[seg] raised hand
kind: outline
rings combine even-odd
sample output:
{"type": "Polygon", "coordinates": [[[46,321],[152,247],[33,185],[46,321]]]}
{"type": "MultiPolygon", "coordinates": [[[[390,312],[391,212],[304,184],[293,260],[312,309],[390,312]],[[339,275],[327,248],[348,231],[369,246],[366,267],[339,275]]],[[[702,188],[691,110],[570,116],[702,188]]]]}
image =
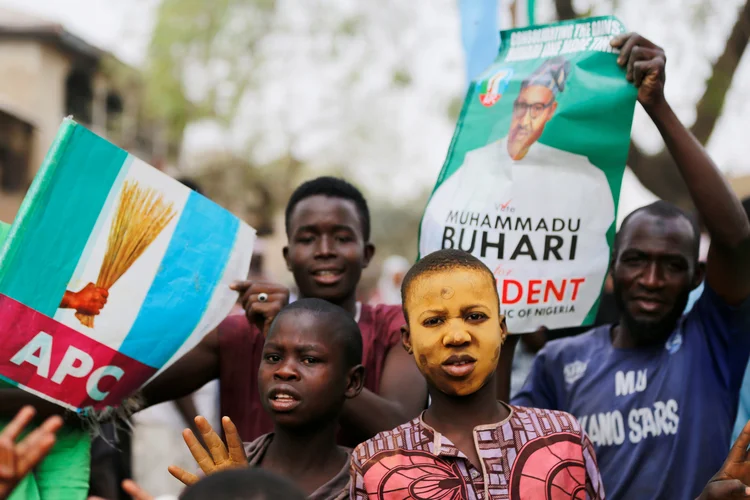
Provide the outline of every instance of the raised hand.
{"type": "Polygon", "coordinates": [[[289,303],[289,290],[284,286],[277,284],[265,282],[245,281],[241,281],[232,284],[231,288],[240,293],[241,297],[240,301],[249,321],[260,329],[264,336],[266,336],[273,320],[282,308],[289,303]],[[259,300],[264,296],[266,300],[259,300]]]}
{"type": "MultiPolygon", "coordinates": [[[[195,422],[208,449],[204,448],[190,429],[183,430],[183,438],[189,450],[204,474],[209,475],[219,471],[234,468],[248,467],[247,459],[242,441],[235,426],[228,417],[222,417],[222,424],[227,441],[226,446],[204,417],[200,416],[195,418],[195,422]]],[[[177,479],[189,486],[197,482],[199,477],[177,466],[171,466],[167,469],[177,479]]]]}
{"type": "Polygon", "coordinates": [[[57,416],[50,417],[39,427],[33,431],[17,444],[16,440],[23,430],[32,420],[36,412],[32,406],[26,406],[19,411],[14,418],[0,433],[0,500],[7,498],[18,483],[49,453],[55,442],[55,434],[63,424],[63,420],[57,416]]]}
{"type": "Polygon", "coordinates": [[[728,457],[719,471],[709,481],[699,498],[701,500],[750,499],[750,454],[747,449],[750,444],[750,420],[744,427],[739,437],[730,450],[728,457]]]}
{"type": "Polygon", "coordinates": [[[636,33],[630,33],[614,38],[611,42],[612,46],[621,50],[617,61],[619,65],[627,68],[626,77],[631,82],[639,89],[638,96],[638,101],[645,107],[653,106],[661,103],[664,99],[664,92],[666,56],[663,49],[636,33]]]}

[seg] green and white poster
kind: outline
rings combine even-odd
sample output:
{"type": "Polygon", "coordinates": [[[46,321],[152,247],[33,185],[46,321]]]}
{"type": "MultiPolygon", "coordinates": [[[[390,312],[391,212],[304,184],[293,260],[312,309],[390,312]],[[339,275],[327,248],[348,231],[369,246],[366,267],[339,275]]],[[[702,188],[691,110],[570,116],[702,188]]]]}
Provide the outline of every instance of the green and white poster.
{"type": "Polygon", "coordinates": [[[483,260],[495,274],[502,305],[511,333],[528,333],[544,325],[550,329],[590,324],[594,320],[614,240],[616,213],[627,155],[637,90],[625,78],[625,70],[616,64],[618,51],[609,46],[611,38],[625,32],[622,23],[614,17],[600,17],[501,32],[501,48],[495,61],[469,88],[446,160],[422,219],[419,247],[420,256],[444,248],[463,249],[483,260]]]}

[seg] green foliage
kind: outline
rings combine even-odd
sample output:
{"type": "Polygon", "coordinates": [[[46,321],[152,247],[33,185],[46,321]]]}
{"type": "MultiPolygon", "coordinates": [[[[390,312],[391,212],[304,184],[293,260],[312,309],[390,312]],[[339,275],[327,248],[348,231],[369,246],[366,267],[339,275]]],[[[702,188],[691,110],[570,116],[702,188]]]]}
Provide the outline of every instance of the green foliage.
{"type": "Polygon", "coordinates": [[[411,75],[408,70],[404,69],[399,69],[393,72],[393,83],[395,87],[407,87],[412,81],[411,75]]]}
{"type": "Polygon", "coordinates": [[[269,31],[276,0],[160,0],[146,65],[148,108],[152,116],[165,117],[171,137],[179,139],[186,125],[191,121],[203,118],[214,118],[225,124],[230,123],[245,91],[253,83],[252,74],[257,62],[255,55],[258,44],[269,31]],[[186,83],[205,90],[187,98],[186,83]]]}

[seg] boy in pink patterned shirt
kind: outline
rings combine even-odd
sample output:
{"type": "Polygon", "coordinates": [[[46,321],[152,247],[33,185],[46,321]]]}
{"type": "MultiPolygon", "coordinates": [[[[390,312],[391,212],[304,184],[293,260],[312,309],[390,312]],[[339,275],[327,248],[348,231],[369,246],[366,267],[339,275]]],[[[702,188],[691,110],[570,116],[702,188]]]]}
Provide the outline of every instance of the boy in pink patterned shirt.
{"type": "Polygon", "coordinates": [[[592,445],[575,418],[564,412],[512,406],[496,400],[495,371],[507,330],[500,309],[495,279],[491,271],[479,260],[467,253],[454,250],[442,250],[424,257],[407,274],[401,288],[407,325],[401,334],[404,347],[412,355],[428,383],[432,404],[421,416],[390,431],[383,432],[358,446],[353,453],[351,497],[358,499],[436,499],[447,500],[472,499],[493,500],[516,499],[586,499],[603,500],[605,496],[592,445]]]}

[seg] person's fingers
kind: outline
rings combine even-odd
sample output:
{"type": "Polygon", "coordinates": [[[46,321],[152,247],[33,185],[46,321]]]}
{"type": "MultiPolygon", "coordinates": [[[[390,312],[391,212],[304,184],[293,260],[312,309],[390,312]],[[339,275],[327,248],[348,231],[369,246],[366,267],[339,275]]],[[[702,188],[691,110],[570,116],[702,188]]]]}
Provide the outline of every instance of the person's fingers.
{"type": "Polygon", "coordinates": [[[267,297],[268,302],[273,298],[280,298],[282,301],[287,300],[289,294],[288,289],[279,285],[263,283],[256,283],[246,289],[242,295],[241,300],[246,304],[257,301],[259,294],[264,293],[267,297]]]}
{"type": "Polygon", "coordinates": [[[622,34],[615,37],[610,41],[610,45],[615,48],[618,48],[622,46],[628,39],[634,35],[634,33],[630,32],[628,33],[622,34]]]}
{"type": "Polygon", "coordinates": [[[632,74],[629,69],[630,78],[627,79],[632,82],[636,88],[640,87],[646,74],[647,74],[649,66],[649,61],[638,61],[633,65],[632,74]]]}
{"type": "Polygon", "coordinates": [[[169,473],[178,480],[187,486],[190,486],[198,482],[199,478],[198,476],[187,471],[175,465],[168,466],[169,473]]]}
{"type": "Polygon", "coordinates": [[[247,463],[247,458],[242,440],[236,427],[229,417],[222,417],[222,423],[227,442],[228,452],[233,463],[247,463]]]}
{"type": "Polygon", "coordinates": [[[285,293],[281,292],[261,292],[257,293],[253,292],[252,293],[248,292],[247,301],[248,305],[254,303],[278,303],[283,305],[287,298],[285,293]],[[259,299],[260,293],[266,293],[266,300],[262,302],[259,299]]]}
{"type": "Polygon", "coordinates": [[[201,433],[202,437],[215,464],[223,463],[229,459],[229,455],[226,447],[218,434],[213,429],[206,419],[201,416],[197,416],[195,419],[196,426],[201,433]]]}
{"type": "Polygon", "coordinates": [[[621,41],[617,40],[620,45],[612,45],[615,47],[620,47],[620,55],[618,56],[617,63],[622,66],[626,65],[630,59],[632,50],[636,47],[640,47],[650,49],[655,49],[658,47],[648,40],[637,34],[633,33],[622,37],[621,41]]]}
{"type": "Polygon", "coordinates": [[[15,457],[14,442],[7,437],[2,437],[0,440],[0,480],[11,481],[15,476],[16,462],[15,457]]]}
{"type": "MultiPolygon", "coordinates": [[[[1,439],[2,443],[0,447],[2,456],[0,461],[3,465],[2,476],[8,479],[24,475],[40,461],[49,451],[54,444],[55,439],[54,434],[40,427],[33,431],[17,444],[13,441],[22,430],[21,424],[26,425],[36,412],[32,409],[23,408],[9,425],[1,439]]],[[[49,427],[55,430],[57,428],[49,427]]]]}
{"type": "Polygon", "coordinates": [[[629,59],[632,50],[637,44],[639,36],[631,33],[623,42],[620,46],[620,53],[617,60],[617,63],[622,66],[626,66],[629,59]]]}
{"type": "Polygon", "coordinates": [[[734,479],[730,480],[726,480],[712,481],[705,489],[710,490],[710,498],[733,499],[745,499],[750,498],[750,488],[748,487],[738,479],[734,479]]]}
{"type": "Polygon", "coordinates": [[[745,425],[737,439],[733,444],[730,450],[725,464],[734,462],[739,463],[746,461],[748,458],[748,448],[750,445],[750,419],[745,425]]]}
{"type": "Polygon", "coordinates": [[[197,464],[205,474],[212,473],[215,467],[214,461],[205,448],[203,447],[190,429],[185,429],[183,432],[183,438],[190,452],[197,464]]]}
{"type": "Polygon", "coordinates": [[[253,285],[253,281],[247,280],[239,280],[241,281],[236,281],[230,284],[230,289],[240,292],[242,294],[253,285]]]}
{"type": "Polygon", "coordinates": [[[246,311],[246,316],[249,322],[261,330],[264,336],[267,335],[270,326],[275,318],[279,313],[282,307],[279,303],[263,303],[255,302],[246,311]]]}
{"type": "Polygon", "coordinates": [[[254,302],[247,310],[248,319],[255,321],[265,320],[269,318],[272,319],[278,314],[281,308],[280,304],[272,302],[260,303],[262,302],[254,302]]]}
{"type": "Polygon", "coordinates": [[[47,418],[42,424],[40,428],[46,432],[54,434],[62,428],[64,422],[62,417],[55,415],[47,418]]]}
{"type": "Polygon", "coordinates": [[[32,406],[24,406],[8,424],[3,429],[0,433],[0,437],[7,438],[14,442],[18,437],[26,426],[31,422],[36,412],[32,406]]]}
{"type": "Polygon", "coordinates": [[[642,46],[637,46],[632,49],[627,65],[626,78],[630,81],[634,81],[634,67],[636,63],[643,61],[647,61],[656,57],[659,55],[659,51],[655,49],[640,47],[642,46]]]}
{"type": "Polygon", "coordinates": [[[41,429],[37,429],[28,436],[16,447],[16,474],[19,476],[24,476],[39,464],[50,451],[55,444],[56,438],[53,433],[46,432],[41,429]]]}
{"type": "Polygon", "coordinates": [[[249,290],[253,293],[256,294],[264,292],[269,294],[280,293],[285,293],[289,290],[282,285],[276,283],[262,282],[254,282],[249,290]]]}
{"type": "Polygon", "coordinates": [[[126,479],[120,484],[125,492],[132,497],[133,500],[153,500],[153,497],[132,480],[126,479]]]}
{"type": "Polygon", "coordinates": [[[640,87],[647,76],[652,75],[659,77],[661,72],[663,72],[664,66],[663,61],[657,58],[658,59],[652,59],[648,61],[642,61],[637,63],[636,74],[635,72],[633,82],[636,87],[640,87]]]}

